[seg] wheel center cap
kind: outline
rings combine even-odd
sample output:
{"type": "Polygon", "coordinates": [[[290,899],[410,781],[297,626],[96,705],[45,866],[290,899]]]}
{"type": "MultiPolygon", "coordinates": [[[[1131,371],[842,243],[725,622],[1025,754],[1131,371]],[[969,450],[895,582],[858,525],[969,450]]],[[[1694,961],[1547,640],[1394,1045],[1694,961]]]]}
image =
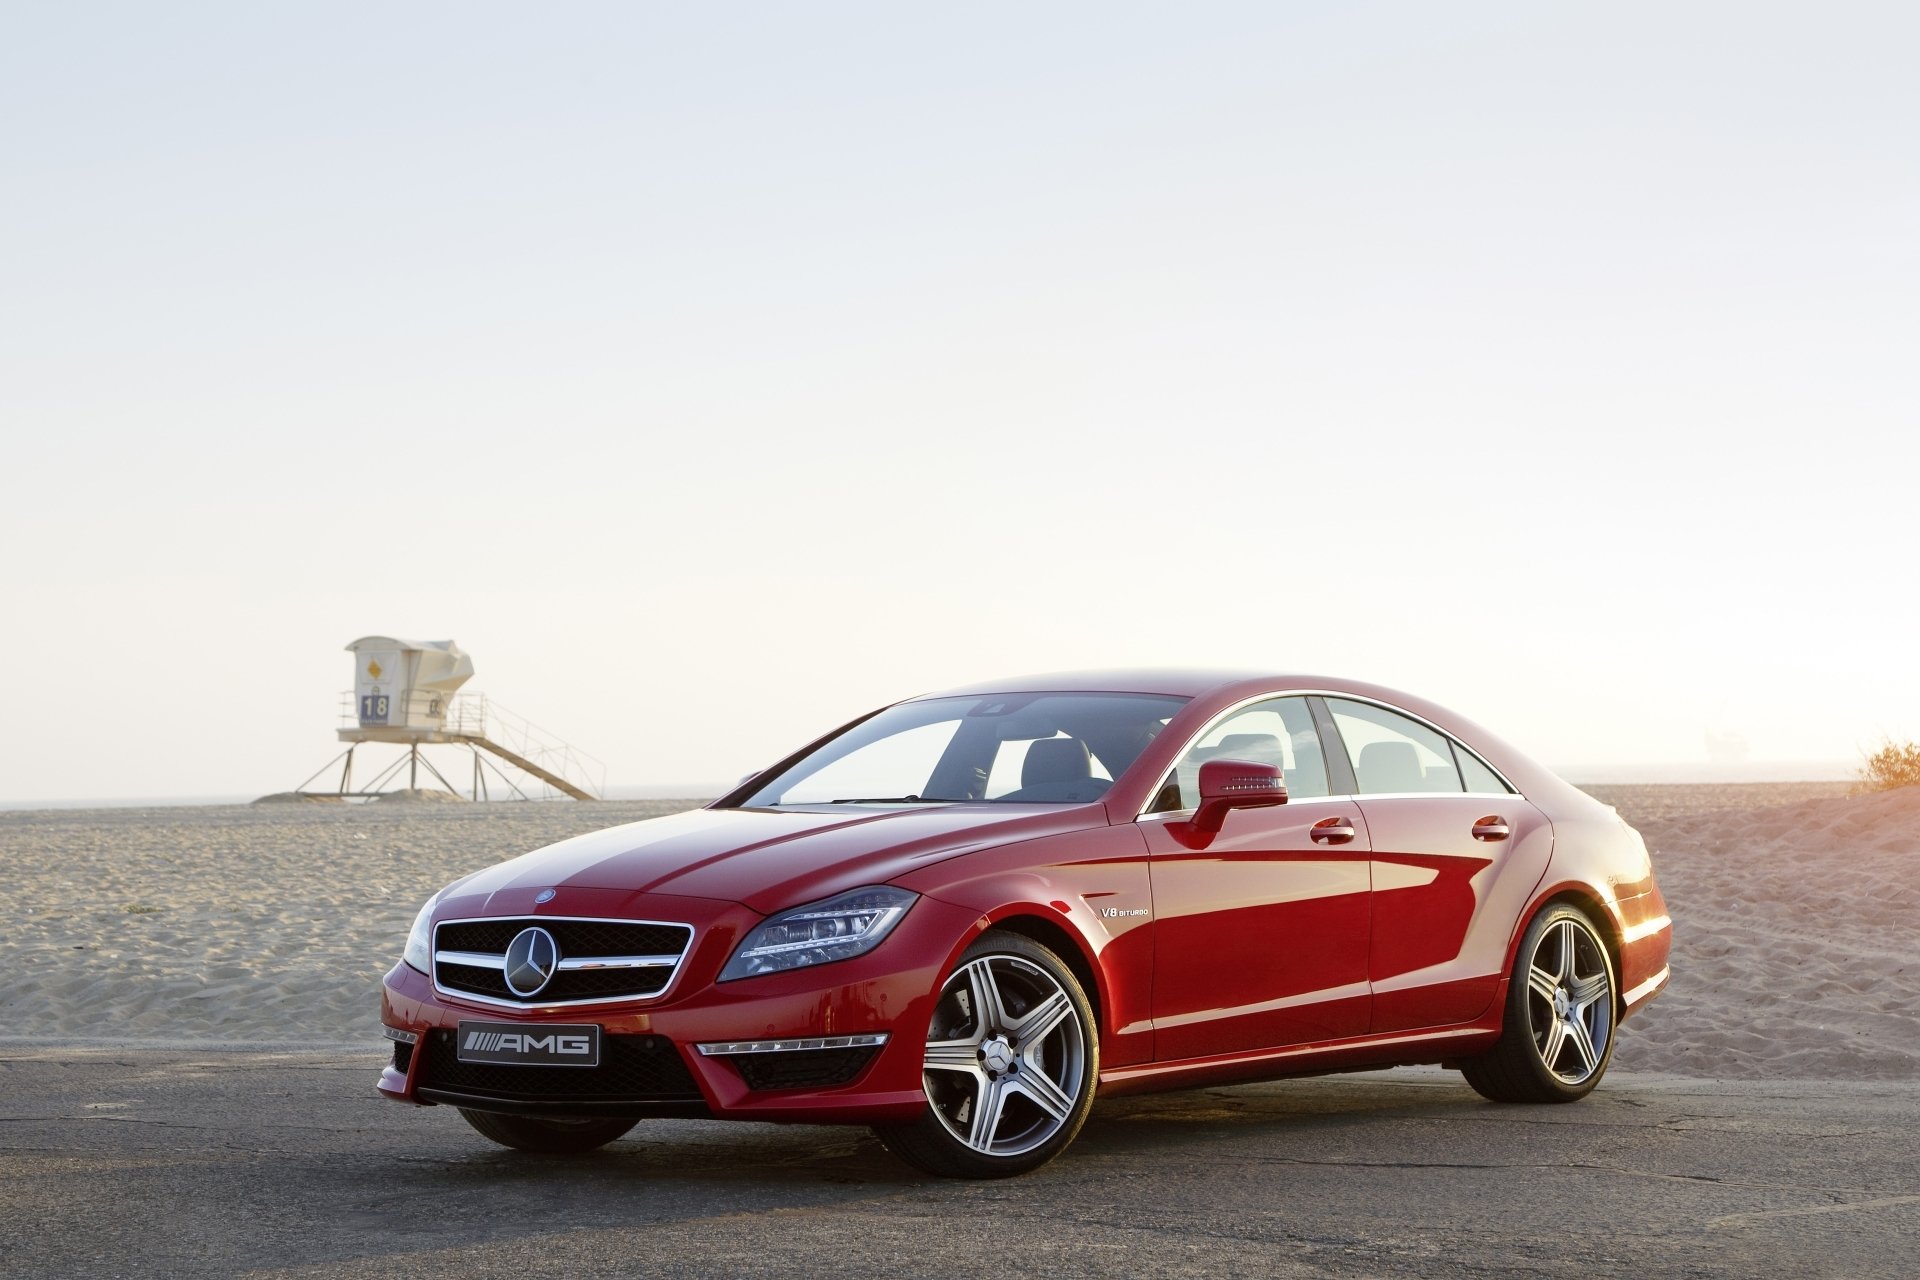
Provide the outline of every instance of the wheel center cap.
{"type": "Polygon", "coordinates": [[[1570,1015],[1570,1001],[1566,990],[1556,990],[1554,997],[1554,1009],[1557,1015],[1564,1018],[1570,1015]]]}
{"type": "Polygon", "coordinates": [[[1012,1067],[1014,1060],[1014,1054],[1011,1046],[1004,1036],[998,1036],[982,1044],[981,1053],[984,1064],[989,1072],[996,1075],[1003,1073],[1012,1067]]]}

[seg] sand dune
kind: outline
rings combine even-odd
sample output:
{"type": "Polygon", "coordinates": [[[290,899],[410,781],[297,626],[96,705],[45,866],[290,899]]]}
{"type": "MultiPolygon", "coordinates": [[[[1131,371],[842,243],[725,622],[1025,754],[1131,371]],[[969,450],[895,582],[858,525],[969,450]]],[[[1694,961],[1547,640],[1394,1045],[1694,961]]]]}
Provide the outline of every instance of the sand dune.
{"type": "MultiPolygon", "coordinates": [[[[249,806],[0,813],[0,861],[15,921],[0,933],[0,1037],[370,1043],[377,1035],[377,980],[394,961],[417,904],[453,876],[571,834],[685,808],[696,802],[638,801],[591,805],[249,806]]],[[[1675,980],[1667,995],[1623,1030],[1616,1066],[1720,1078],[1813,1077],[1911,1078],[1920,1075],[1920,927],[1911,875],[1920,865],[1920,790],[1848,799],[1831,783],[1793,787],[1592,787],[1646,833],[1676,922],[1675,980]]]]}
{"type": "Polygon", "coordinates": [[[594,804],[228,806],[0,813],[0,856],[18,916],[0,936],[0,962],[14,979],[0,990],[0,1035],[344,1042],[378,1036],[378,979],[394,962],[419,904],[454,877],[542,844],[607,825],[678,811],[699,802],[649,801],[594,804]]]}
{"type": "MultiPolygon", "coordinates": [[[[1616,1065],[1717,1078],[1914,1078],[1920,1075],[1920,894],[1913,885],[1920,866],[1920,787],[1868,796],[1805,799],[1754,807],[1725,807],[1727,788],[1592,788],[1633,822],[1647,838],[1675,926],[1674,981],[1657,1003],[1623,1030],[1616,1065]],[[1667,792],[1706,791],[1691,808],[1667,792]]],[[[1791,788],[1741,789],[1760,796],[1792,797],[1791,788]]]]}

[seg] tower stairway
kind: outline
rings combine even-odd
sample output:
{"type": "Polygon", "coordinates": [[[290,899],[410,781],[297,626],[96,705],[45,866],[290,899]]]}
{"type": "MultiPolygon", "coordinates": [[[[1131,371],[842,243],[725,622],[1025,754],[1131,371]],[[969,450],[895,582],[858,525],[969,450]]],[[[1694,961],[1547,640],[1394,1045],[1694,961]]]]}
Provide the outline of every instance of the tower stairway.
{"type": "Polygon", "coordinates": [[[560,794],[579,800],[597,800],[604,792],[605,767],[599,760],[562,741],[479,692],[458,695],[449,707],[445,725],[446,738],[492,754],[560,794]]]}
{"type": "Polygon", "coordinates": [[[453,739],[491,753],[556,790],[576,800],[591,800],[599,798],[577,783],[485,737],[465,734],[449,734],[453,739]]]}

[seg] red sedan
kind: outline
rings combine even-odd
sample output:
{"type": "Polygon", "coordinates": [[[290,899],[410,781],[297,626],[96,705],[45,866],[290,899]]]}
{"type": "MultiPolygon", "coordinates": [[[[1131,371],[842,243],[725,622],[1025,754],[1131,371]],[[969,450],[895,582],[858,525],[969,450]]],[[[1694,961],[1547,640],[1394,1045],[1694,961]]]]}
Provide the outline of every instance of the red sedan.
{"type": "Polygon", "coordinates": [[[383,1021],[395,1053],[378,1086],[394,1100],[454,1106],[489,1139],[529,1151],[587,1151],[656,1116],[868,1124],[899,1157],[938,1175],[991,1178],[1030,1170],[1058,1154],[1082,1127],[1097,1090],[1109,1095],[1417,1063],[1449,1064],[1496,1102],[1568,1102],[1593,1090],[1609,1063],[1617,1028],[1667,983],[1670,924],[1642,839],[1614,813],[1476,726],[1420,699],[1364,683],[1316,677],[1148,671],[1037,677],[910,699],[857,719],[750,778],[705,809],[582,835],[458,880],[426,903],[383,990],[383,1021]]]}

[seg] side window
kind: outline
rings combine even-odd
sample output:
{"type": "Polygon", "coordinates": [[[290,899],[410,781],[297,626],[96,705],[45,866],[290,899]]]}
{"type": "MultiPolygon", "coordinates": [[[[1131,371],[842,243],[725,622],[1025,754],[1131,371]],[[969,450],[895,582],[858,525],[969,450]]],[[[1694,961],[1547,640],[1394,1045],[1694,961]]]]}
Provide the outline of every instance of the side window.
{"type": "Polygon", "coordinates": [[[1462,792],[1465,788],[1448,738],[1409,718],[1370,704],[1330,698],[1325,702],[1343,739],[1361,794],[1436,792],[1462,792]]]}
{"type": "Polygon", "coordinates": [[[1328,796],[1328,775],[1319,739],[1304,697],[1284,697],[1251,705],[1212,727],[1178,762],[1174,775],[1163,787],[1150,809],[1154,812],[1176,811],[1193,807],[1198,801],[1198,774],[1201,764],[1214,759],[1248,760],[1280,766],[1291,799],[1328,796]]]}
{"type": "Polygon", "coordinates": [[[1470,752],[1455,743],[1454,754],[1462,774],[1466,791],[1476,793],[1507,794],[1510,790],[1495,773],[1470,752]]]}

